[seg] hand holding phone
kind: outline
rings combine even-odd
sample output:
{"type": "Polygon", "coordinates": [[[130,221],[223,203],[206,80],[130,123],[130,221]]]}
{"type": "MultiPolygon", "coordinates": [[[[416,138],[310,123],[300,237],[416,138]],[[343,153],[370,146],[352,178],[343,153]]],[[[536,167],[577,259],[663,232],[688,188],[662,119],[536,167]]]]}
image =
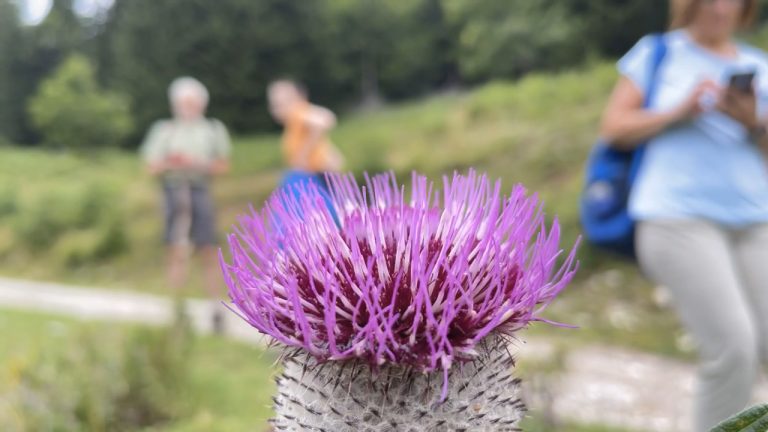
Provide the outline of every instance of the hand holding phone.
{"type": "Polygon", "coordinates": [[[722,93],[717,105],[717,109],[743,125],[747,130],[751,131],[759,123],[755,90],[754,85],[755,71],[743,73],[736,73],[730,76],[728,86],[722,93]]]}
{"type": "Polygon", "coordinates": [[[750,72],[732,74],[729,79],[729,87],[737,90],[743,93],[751,93],[753,90],[753,84],[755,76],[756,75],[754,71],[750,72]]]}

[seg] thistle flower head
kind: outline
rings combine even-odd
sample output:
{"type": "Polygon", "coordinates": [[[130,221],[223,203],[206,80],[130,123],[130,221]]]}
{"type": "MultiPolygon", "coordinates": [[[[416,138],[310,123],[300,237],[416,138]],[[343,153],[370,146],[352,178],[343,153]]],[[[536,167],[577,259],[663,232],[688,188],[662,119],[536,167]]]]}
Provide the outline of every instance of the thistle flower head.
{"type": "Polygon", "coordinates": [[[327,207],[322,190],[311,184],[303,186],[300,194],[279,193],[271,198],[262,211],[244,215],[228,239],[232,262],[221,261],[234,309],[252,326],[286,346],[302,349],[321,362],[355,359],[377,366],[400,365],[428,372],[440,370],[446,374],[454,363],[474,360],[478,344],[490,334],[509,335],[541,317],[540,313],[571,279],[576,267],[574,248],[558,267],[560,229],[556,219],[548,230],[538,200],[518,185],[508,197],[502,197],[500,182],[491,183],[486,176],[472,172],[443,179],[443,189],[439,192],[425,177],[414,174],[409,195],[391,173],[368,178],[362,188],[351,175],[328,175],[331,209],[327,207]]]}

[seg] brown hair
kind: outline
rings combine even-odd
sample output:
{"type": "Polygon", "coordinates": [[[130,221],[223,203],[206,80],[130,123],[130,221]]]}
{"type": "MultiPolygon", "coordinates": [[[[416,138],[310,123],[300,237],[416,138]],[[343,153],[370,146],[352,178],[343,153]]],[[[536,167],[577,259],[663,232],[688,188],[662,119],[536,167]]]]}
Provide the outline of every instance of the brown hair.
{"type": "Polygon", "coordinates": [[[287,77],[281,77],[271,81],[268,85],[268,90],[273,88],[279,85],[289,85],[293,87],[302,97],[307,98],[308,94],[307,88],[300,82],[294,79],[287,77]]]}
{"type": "MultiPolygon", "coordinates": [[[[693,20],[704,0],[670,0],[670,28],[673,29],[681,28],[689,25],[693,20]]],[[[744,4],[744,8],[740,23],[740,28],[747,28],[753,23],[758,13],[759,4],[758,0],[742,0],[744,4]]]]}

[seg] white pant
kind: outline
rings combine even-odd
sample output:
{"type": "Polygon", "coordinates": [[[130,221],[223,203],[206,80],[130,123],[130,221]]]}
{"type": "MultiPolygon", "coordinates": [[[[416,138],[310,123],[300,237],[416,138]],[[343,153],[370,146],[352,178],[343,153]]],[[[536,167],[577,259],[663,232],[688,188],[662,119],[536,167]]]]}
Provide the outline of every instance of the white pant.
{"type": "Polygon", "coordinates": [[[768,224],[761,224],[738,230],[732,230],[706,221],[689,220],[685,221],[648,221],[639,223],[636,234],[638,259],[647,275],[670,290],[674,304],[684,325],[694,338],[699,350],[700,359],[694,422],[696,432],[705,432],[724,419],[742,410],[749,403],[759,370],[760,357],[768,360],[768,224]]]}

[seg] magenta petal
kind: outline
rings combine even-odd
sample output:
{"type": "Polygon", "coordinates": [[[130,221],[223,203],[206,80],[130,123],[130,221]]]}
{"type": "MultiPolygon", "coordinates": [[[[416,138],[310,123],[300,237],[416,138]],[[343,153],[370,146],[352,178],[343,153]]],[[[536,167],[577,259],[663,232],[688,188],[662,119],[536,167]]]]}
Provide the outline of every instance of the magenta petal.
{"type": "Polygon", "coordinates": [[[327,206],[315,184],[309,184],[300,196],[276,193],[261,212],[252,211],[240,218],[240,224],[228,238],[231,259],[221,263],[233,308],[252,326],[287,346],[304,349],[321,361],[361,359],[376,367],[386,363],[415,367],[425,371],[448,370],[455,361],[469,361],[476,345],[491,333],[511,334],[534,321],[546,321],[538,315],[571,280],[577,267],[574,247],[558,267],[560,228],[556,220],[547,228],[539,201],[518,184],[507,198],[501,195],[501,184],[473,171],[444,179],[442,193],[425,177],[415,174],[408,198],[392,173],[369,177],[361,187],[351,175],[329,175],[330,194],[337,220],[327,206]]]}

